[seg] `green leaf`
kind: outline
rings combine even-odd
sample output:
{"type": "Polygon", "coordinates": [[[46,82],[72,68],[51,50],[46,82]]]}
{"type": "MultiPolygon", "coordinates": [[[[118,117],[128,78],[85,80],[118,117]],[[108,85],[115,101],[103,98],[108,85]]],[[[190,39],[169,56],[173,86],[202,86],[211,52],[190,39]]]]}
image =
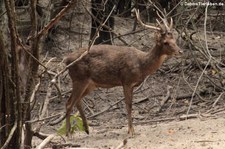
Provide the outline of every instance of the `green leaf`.
{"type": "MultiPolygon", "coordinates": [[[[70,133],[75,133],[77,131],[85,131],[85,129],[83,125],[83,121],[82,121],[81,117],[78,116],[78,112],[76,113],[75,114],[70,116],[70,120],[71,128],[70,133]]],[[[64,120],[61,126],[57,131],[58,134],[61,135],[66,135],[66,120],[64,120]]]]}

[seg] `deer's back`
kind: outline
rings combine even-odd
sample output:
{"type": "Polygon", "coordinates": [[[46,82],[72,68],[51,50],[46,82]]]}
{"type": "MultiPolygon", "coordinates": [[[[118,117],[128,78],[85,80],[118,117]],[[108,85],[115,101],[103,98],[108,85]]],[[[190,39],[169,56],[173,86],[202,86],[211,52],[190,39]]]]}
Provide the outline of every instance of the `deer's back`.
{"type": "MultiPolygon", "coordinates": [[[[87,54],[80,60],[70,67],[69,68],[69,74],[73,80],[80,79],[78,80],[87,79],[91,79],[98,86],[103,87],[107,87],[107,81],[110,85],[110,87],[113,86],[121,85],[125,83],[129,84],[131,82],[142,79],[140,69],[140,60],[145,54],[145,53],[132,47],[126,47],[107,45],[96,45],[91,48],[88,54],[87,54]]],[[[67,65],[78,58],[86,49],[80,49],[79,52],[75,52],[67,57],[65,61],[67,65]]]]}

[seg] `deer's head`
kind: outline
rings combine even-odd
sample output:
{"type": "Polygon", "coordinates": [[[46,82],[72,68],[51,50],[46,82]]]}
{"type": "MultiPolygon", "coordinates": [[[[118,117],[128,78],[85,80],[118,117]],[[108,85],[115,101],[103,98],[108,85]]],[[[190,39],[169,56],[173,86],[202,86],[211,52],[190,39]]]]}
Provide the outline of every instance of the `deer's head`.
{"type": "Polygon", "coordinates": [[[143,23],[140,18],[139,11],[135,9],[136,16],[138,21],[139,21],[141,25],[147,28],[153,29],[156,30],[155,36],[156,46],[159,47],[159,48],[163,54],[170,56],[175,55],[182,53],[182,50],[177,46],[175,37],[173,34],[173,19],[171,18],[169,24],[168,22],[165,15],[161,12],[163,16],[159,15],[158,11],[157,14],[161,21],[160,22],[157,18],[156,20],[159,26],[159,27],[148,25],[143,23]]]}

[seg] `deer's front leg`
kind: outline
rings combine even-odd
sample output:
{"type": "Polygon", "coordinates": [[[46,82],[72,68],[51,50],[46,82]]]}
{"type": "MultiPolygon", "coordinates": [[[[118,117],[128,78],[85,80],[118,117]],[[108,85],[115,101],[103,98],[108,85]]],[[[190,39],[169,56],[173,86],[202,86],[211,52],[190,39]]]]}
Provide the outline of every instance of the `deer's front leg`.
{"type": "Polygon", "coordinates": [[[132,101],[133,91],[133,87],[129,86],[123,86],[124,94],[125,98],[125,102],[127,111],[128,121],[128,134],[131,134],[133,137],[134,133],[134,130],[132,122],[132,101]]]}

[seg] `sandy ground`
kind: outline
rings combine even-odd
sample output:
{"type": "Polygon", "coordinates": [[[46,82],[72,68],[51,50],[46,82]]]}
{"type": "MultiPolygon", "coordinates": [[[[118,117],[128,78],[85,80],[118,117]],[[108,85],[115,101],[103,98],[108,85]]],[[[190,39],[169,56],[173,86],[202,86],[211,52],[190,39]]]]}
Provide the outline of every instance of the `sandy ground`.
{"type": "Polygon", "coordinates": [[[116,148],[122,143],[125,138],[127,138],[127,143],[125,148],[134,149],[221,149],[225,148],[225,118],[212,118],[204,120],[195,119],[180,121],[174,121],[166,123],[161,123],[150,125],[143,125],[139,124],[135,125],[135,137],[130,137],[127,133],[127,126],[121,128],[121,129],[97,127],[92,127],[89,135],[83,134],[85,133],[75,134],[71,139],[70,137],[69,142],[78,144],[82,147],[93,148],[116,148]]]}

